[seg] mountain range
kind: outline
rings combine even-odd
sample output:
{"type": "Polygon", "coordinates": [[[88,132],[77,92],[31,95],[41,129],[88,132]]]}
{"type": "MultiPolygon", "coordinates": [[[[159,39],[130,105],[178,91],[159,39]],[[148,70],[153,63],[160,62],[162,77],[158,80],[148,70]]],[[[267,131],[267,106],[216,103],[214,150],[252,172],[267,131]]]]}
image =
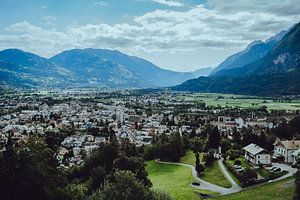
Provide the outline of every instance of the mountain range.
{"type": "Polygon", "coordinates": [[[168,87],[174,90],[200,92],[214,92],[259,95],[281,95],[300,94],[300,22],[286,31],[282,31],[274,36],[264,41],[255,41],[251,43],[243,50],[230,56],[215,68],[203,68],[190,72],[177,72],[163,69],[144,59],[127,55],[119,51],[103,49],[74,49],[62,52],[50,58],[45,58],[32,53],[27,52],[17,49],[9,49],[0,51],[0,88],[49,88],[58,87],[62,88],[69,87],[89,87],[112,88],[151,88],[168,87]]]}
{"type": "Polygon", "coordinates": [[[140,88],[163,87],[179,84],[189,79],[197,77],[193,72],[177,72],[163,69],[146,60],[136,57],[127,55],[118,51],[102,49],[75,49],[63,52],[48,59],[34,54],[17,49],[8,49],[0,52],[0,78],[2,86],[17,88],[38,88],[61,87],[97,87],[120,88],[140,88]]]}
{"type": "Polygon", "coordinates": [[[245,50],[233,55],[229,57],[223,62],[211,73],[209,77],[201,77],[189,80],[171,89],[178,90],[204,92],[211,92],[232,93],[241,94],[260,95],[264,96],[269,95],[283,95],[300,94],[300,22],[287,31],[283,31],[264,42],[260,41],[251,43],[245,50]]]}

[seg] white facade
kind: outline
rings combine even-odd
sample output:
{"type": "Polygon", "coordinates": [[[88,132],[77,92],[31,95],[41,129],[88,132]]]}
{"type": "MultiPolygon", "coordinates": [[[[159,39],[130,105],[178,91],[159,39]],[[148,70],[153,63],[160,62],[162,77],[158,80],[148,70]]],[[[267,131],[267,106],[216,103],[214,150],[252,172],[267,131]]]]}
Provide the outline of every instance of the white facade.
{"type": "Polygon", "coordinates": [[[247,161],[250,162],[255,165],[264,164],[262,165],[267,165],[271,164],[271,157],[270,153],[266,150],[257,145],[252,143],[247,146],[243,148],[245,150],[245,154],[244,156],[247,161]]]}
{"type": "Polygon", "coordinates": [[[287,140],[283,141],[278,141],[274,146],[274,153],[275,155],[279,155],[284,157],[284,161],[287,163],[293,163],[294,159],[292,155],[292,153],[300,148],[300,141],[298,140],[287,140]]]}

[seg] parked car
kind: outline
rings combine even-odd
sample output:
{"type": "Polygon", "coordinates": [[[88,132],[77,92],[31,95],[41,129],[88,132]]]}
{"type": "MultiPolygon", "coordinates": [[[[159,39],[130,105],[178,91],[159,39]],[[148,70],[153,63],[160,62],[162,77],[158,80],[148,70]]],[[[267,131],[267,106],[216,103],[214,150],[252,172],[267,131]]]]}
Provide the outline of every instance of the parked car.
{"type": "Polygon", "coordinates": [[[234,168],[237,169],[241,169],[243,168],[239,165],[234,165],[234,168]]]}
{"type": "Polygon", "coordinates": [[[278,172],[282,170],[281,169],[277,167],[276,167],[272,170],[270,171],[274,172],[278,172]]]}
{"type": "Polygon", "coordinates": [[[193,182],[192,185],[195,186],[200,186],[200,182],[193,182]]]}
{"type": "Polygon", "coordinates": [[[273,166],[267,169],[270,171],[271,171],[276,168],[278,167],[273,166]]]}
{"type": "Polygon", "coordinates": [[[242,168],[238,169],[235,170],[240,173],[244,171],[244,169],[242,168]]]}

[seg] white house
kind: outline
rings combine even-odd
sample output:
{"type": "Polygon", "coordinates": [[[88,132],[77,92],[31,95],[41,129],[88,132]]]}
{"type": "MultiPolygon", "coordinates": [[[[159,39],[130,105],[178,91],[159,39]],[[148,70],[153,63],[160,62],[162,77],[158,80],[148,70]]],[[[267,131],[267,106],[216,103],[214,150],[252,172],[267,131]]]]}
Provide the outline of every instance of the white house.
{"type": "Polygon", "coordinates": [[[270,153],[266,150],[255,144],[252,143],[242,149],[245,151],[245,159],[249,162],[250,162],[255,165],[261,164],[266,165],[271,164],[271,157],[270,153]]]}
{"type": "Polygon", "coordinates": [[[300,149],[298,149],[296,150],[291,153],[293,162],[293,164],[296,164],[298,158],[300,158],[300,149]]]}
{"type": "Polygon", "coordinates": [[[284,140],[280,141],[276,141],[274,144],[274,155],[279,156],[283,156],[286,163],[293,163],[293,160],[292,153],[300,148],[300,140],[284,140]]]}

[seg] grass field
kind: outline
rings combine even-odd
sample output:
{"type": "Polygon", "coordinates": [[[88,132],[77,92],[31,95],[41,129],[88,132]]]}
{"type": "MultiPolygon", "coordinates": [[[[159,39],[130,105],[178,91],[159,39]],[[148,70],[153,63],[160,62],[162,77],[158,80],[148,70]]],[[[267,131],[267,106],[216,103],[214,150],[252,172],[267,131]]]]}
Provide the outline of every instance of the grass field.
{"type": "Polygon", "coordinates": [[[261,200],[292,200],[295,188],[294,184],[294,180],[291,178],[272,183],[269,183],[265,185],[243,191],[233,194],[216,198],[213,199],[222,200],[246,200],[250,199],[261,200]]]}
{"type": "Polygon", "coordinates": [[[211,167],[205,167],[205,169],[204,173],[200,178],[209,182],[223,187],[230,188],[232,186],[231,184],[224,175],[221,170],[219,166],[218,161],[214,161],[211,167]]]}
{"type": "Polygon", "coordinates": [[[191,183],[196,180],[191,176],[191,170],[187,167],[177,165],[163,164],[156,163],[155,161],[148,161],[146,169],[148,173],[148,176],[152,183],[154,189],[162,190],[170,194],[174,200],[199,200],[199,198],[195,192],[196,191],[207,194],[216,194],[209,191],[198,190],[192,187],[191,183]]]}
{"type": "Polygon", "coordinates": [[[193,151],[186,151],[185,155],[180,159],[181,164],[182,163],[189,164],[195,166],[195,160],[196,162],[195,153],[194,155],[193,151]]]}
{"type": "MultiPolygon", "coordinates": [[[[231,184],[226,178],[222,172],[219,166],[217,161],[214,161],[213,165],[210,167],[206,167],[205,170],[204,174],[199,178],[203,178],[202,179],[217,185],[224,187],[229,188],[232,186],[231,184]]],[[[188,151],[184,154],[186,155],[182,157],[180,161],[182,163],[189,164],[195,166],[195,155],[192,151],[188,151]]],[[[199,156],[202,157],[203,153],[199,156]]],[[[202,160],[201,157],[200,159],[202,160]]]]}
{"type": "Polygon", "coordinates": [[[258,97],[239,95],[226,94],[208,93],[194,93],[196,94],[182,95],[178,97],[187,101],[203,101],[207,106],[218,107],[228,107],[249,108],[259,108],[263,106],[266,106],[268,110],[287,110],[291,111],[296,110],[300,110],[300,101],[298,100],[294,100],[290,102],[273,102],[273,100],[266,100],[262,98],[258,97]],[[224,97],[220,99],[217,99],[218,95],[224,97]]]}

